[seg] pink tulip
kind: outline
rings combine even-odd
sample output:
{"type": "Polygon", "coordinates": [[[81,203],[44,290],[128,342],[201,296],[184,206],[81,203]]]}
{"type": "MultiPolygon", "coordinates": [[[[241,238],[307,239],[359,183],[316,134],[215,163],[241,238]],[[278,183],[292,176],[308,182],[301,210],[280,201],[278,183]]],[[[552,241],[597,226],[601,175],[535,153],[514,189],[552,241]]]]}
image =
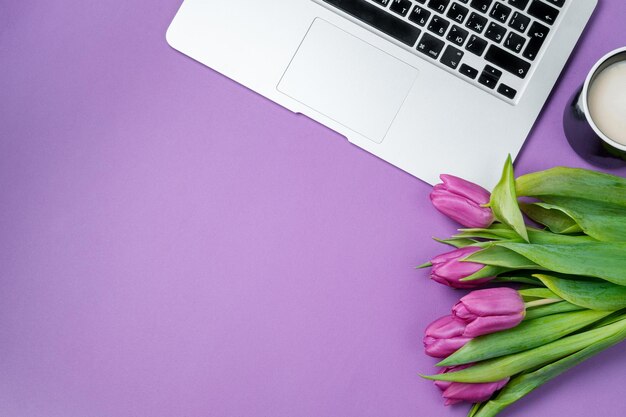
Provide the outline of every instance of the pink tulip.
{"type": "Polygon", "coordinates": [[[525,315],[525,304],[518,292],[510,288],[503,287],[473,291],[463,298],[452,308],[452,315],[442,317],[432,323],[427,327],[423,341],[426,353],[430,356],[444,358],[455,352],[472,339],[476,337],[516,327],[523,319],[525,315]]]}
{"type": "MultiPolygon", "coordinates": [[[[475,403],[486,401],[497,391],[503,388],[509,382],[509,377],[500,381],[487,383],[464,383],[445,381],[435,381],[435,385],[443,391],[442,395],[445,400],[446,406],[455,404],[464,401],[475,403]]],[[[459,365],[461,366],[445,367],[438,373],[445,373],[462,370],[472,365],[459,365]]]]}
{"type": "Polygon", "coordinates": [[[427,355],[439,358],[444,358],[452,354],[466,344],[471,338],[463,336],[465,329],[465,323],[457,319],[453,316],[446,316],[437,320],[428,326],[425,332],[425,336],[423,342],[425,349],[427,355]]]}
{"type": "Polygon", "coordinates": [[[483,264],[468,262],[460,262],[465,258],[474,253],[479,251],[481,248],[468,246],[464,248],[459,249],[437,256],[431,260],[432,265],[431,278],[440,283],[454,288],[465,289],[470,289],[475,288],[493,279],[492,277],[465,282],[460,280],[474,274],[484,268],[483,264]]]}
{"type": "Polygon", "coordinates": [[[523,319],[525,315],[525,305],[523,300],[519,293],[511,288],[502,287],[474,291],[462,298],[453,308],[452,312],[455,318],[461,321],[465,324],[464,337],[473,338],[478,336],[512,328],[517,326],[523,319]]]}
{"type": "Polygon", "coordinates": [[[494,216],[492,210],[481,206],[490,202],[490,193],[483,188],[475,184],[457,177],[449,175],[441,175],[442,184],[435,185],[430,195],[431,201],[436,209],[466,227],[473,228],[487,228],[494,222],[494,216]]]}

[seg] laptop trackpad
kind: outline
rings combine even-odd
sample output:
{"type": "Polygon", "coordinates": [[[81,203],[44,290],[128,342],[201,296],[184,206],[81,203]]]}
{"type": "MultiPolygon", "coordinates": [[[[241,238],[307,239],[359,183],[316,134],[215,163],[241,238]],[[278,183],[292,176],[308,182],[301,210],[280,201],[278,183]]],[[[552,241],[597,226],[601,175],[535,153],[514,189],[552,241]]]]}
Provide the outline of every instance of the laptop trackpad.
{"type": "Polygon", "coordinates": [[[393,120],[398,112],[417,76],[418,70],[356,37],[321,19],[316,19],[310,29],[278,85],[278,90],[307,106],[352,130],[378,143],[382,142],[393,120]]]}

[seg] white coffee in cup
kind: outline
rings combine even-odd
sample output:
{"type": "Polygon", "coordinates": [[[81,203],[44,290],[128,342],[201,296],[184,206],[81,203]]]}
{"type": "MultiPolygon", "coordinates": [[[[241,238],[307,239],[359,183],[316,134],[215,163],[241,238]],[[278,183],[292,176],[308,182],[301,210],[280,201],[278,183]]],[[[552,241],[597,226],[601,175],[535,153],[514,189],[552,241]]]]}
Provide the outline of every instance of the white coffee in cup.
{"type": "Polygon", "coordinates": [[[592,83],[589,87],[588,98],[587,96],[589,110],[592,120],[604,135],[616,142],[626,146],[626,61],[620,61],[609,66],[597,75],[592,83]]]}

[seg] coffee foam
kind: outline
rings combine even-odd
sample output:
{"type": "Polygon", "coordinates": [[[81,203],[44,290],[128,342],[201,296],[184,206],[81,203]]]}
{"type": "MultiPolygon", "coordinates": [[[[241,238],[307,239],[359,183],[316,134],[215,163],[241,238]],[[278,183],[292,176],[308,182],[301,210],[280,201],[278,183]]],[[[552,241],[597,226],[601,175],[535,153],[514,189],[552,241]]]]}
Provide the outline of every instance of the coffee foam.
{"type": "Polygon", "coordinates": [[[591,118],[597,127],[610,139],[622,145],[626,146],[626,61],[621,61],[611,65],[598,74],[595,79],[589,87],[587,99],[591,118]]]}

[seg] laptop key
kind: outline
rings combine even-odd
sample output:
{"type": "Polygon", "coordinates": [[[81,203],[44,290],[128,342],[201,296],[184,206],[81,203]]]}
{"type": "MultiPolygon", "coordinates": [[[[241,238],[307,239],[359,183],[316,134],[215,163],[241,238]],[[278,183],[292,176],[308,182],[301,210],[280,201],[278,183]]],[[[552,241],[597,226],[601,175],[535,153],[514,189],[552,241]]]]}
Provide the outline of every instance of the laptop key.
{"type": "Polygon", "coordinates": [[[498,92],[499,93],[506,97],[510,99],[514,99],[517,93],[518,92],[514,89],[504,84],[500,84],[500,85],[497,90],[498,92]]]}
{"type": "Polygon", "coordinates": [[[420,40],[417,45],[417,51],[421,52],[431,58],[436,59],[438,58],[445,44],[445,42],[433,36],[428,33],[425,33],[420,40]]]}
{"type": "Polygon", "coordinates": [[[478,71],[472,67],[466,64],[462,64],[459,71],[462,74],[471,79],[475,79],[478,74],[478,71]]]}
{"type": "Polygon", "coordinates": [[[485,37],[497,43],[501,42],[507,30],[506,28],[492,22],[488,27],[488,28],[485,34],[485,37]]]}
{"type": "Polygon", "coordinates": [[[522,33],[524,33],[526,30],[529,24],[531,19],[528,17],[518,12],[515,12],[509,23],[509,27],[510,27],[522,33]]]}
{"type": "Polygon", "coordinates": [[[390,2],[392,0],[372,0],[375,2],[381,5],[386,7],[390,2]]]}
{"type": "Polygon", "coordinates": [[[549,33],[550,29],[547,27],[535,21],[531,26],[528,34],[529,38],[529,42],[523,54],[524,57],[533,61],[537,56],[549,33]]]}
{"type": "Polygon", "coordinates": [[[491,45],[488,50],[484,58],[489,62],[520,78],[524,79],[530,70],[531,64],[495,45],[491,45]]]}
{"type": "Polygon", "coordinates": [[[446,9],[450,2],[450,0],[430,0],[427,6],[432,9],[437,11],[440,13],[444,13],[446,9]]]}
{"type": "Polygon", "coordinates": [[[424,26],[428,20],[431,14],[431,12],[430,12],[424,8],[416,5],[409,16],[409,20],[415,23],[420,26],[424,26]]]}
{"type": "Polygon", "coordinates": [[[549,3],[553,5],[558,7],[562,7],[565,3],[565,0],[545,0],[549,3]]]}
{"type": "Polygon", "coordinates": [[[443,36],[447,30],[450,24],[450,22],[441,17],[437,16],[434,16],[431,20],[429,26],[428,25],[428,30],[438,35],[439,36],[443,36]]]}
{"type": "Polygon", "coordinates": [[[469,33],[469,32],[459,27],[460,26],[453,25],[448,34],[446,38],[448,40],[460,46],[462,46],[464,43],[469,33]]]}
{"type": "Polygon", "coordinates": [[[486,48],[488,43],[484,39],[480,38],[473,34],[467,44],[465,49],[471,52],[476,55],[481,56],[486,48]]]}
{"type": "Polygon", "coordinates": [[[524,37],[517,34],[513,32],[510,32],[505,41],[504,44],[505,47],[510,50],[517,53],[521,52],[526,40],[524,37]]]}
{"type": "Polygon", "coordinates": [[[491,89],[494,89],[502,75],[502,72],[491,66],[487,65],[481,74],[478,81],[481,84],[486,86],[491,89]]]}
{"type": "Polygon", "coordinates": [[[499,21],[504,24],[505,23],[506,23],[511,12],[511,8],[508,7],[501,3],[496,3],[492,9],[490,13],[490,16],[494,19],[499,21]]]}
{"type": "Polygon", "coordinates": [[[440,61],[445,65],[453,69],[457,68],[464,54],[464,52],[450,45],[448,45],[445,50],[440,61]]]}
{"type": "Polygon", "coordinates": [[[390,10],[402,16],[406,16],[409,11],[412,4],[410,0],[393,0],[390,7],[390,10]]]}
{"type": "Polygon", "coordinates": [[[494,0],[472,0],[470,3],[470,7],[471,7],[484,13],[486,13],[488,10],[493,1],[494,0]]]}
{"type": "Polygon", "coordinates": [[[499,80],[502,75],[502,71],[499,70],[489,65],[486,65],[483,71],[485,73],[493,78],[494,78],[499,80]]]}
{"type": "Polygon", "coordinates": [[[482,72],[478,80],[479,83],[491,89],[494,89],[498,81],[494,79],[482,72]]]}
{"type": "Polygon", "coordinates": [[[453,3],[449,10],[448,9],[447,17],[457,22],[458,23],[463,23],[469,11],[468,9],[456,3],[453,3]]]}
{"type": "Polygon", "coordinates": [[[472,12],[466,24],[466,28],[467,27],[474,31],[478,33],[482,33],[486,25],[488,20],[484,17],[476,13],[472,12]]]}
{"type": "Polygon", "coordinates": [[[559,10],[542,2],[537,0],[533,0],[528,10],[528,14],[540,20],[549,24],[553,24],[558,16],[559,10]]]}
{"type": "Polygon", "coordinates": [[[409,46],[413,46],[417,40],[421,32],[418,28],[403,20],[392,15],[386,11],[364,0],[323,0],[324,2],[336,7],[346,13],[368,24],[395,39],[409,46]]]}
{"type": "Polygon", "coordinates": [[[524,10],[528,4],[529,2],[529,0],[508,0],[508,3],[513,6],[521,10],[524,10]]]}

